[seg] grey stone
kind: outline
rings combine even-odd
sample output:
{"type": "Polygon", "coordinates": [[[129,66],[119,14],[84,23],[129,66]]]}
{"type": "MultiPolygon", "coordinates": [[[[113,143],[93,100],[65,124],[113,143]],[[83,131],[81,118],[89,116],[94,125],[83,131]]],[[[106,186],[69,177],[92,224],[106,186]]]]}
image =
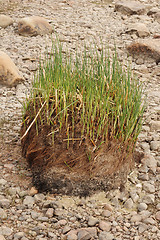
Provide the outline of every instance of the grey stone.
{"type": "Polygon", "coordinates": [[[159,202],[156,206],[156,209],[159,210],[160,210],[160,204],[159,202]]]}
{"type": "Polygon", "coordinates": [[[157,165],[157,160],[151,155],[149,154],[145,156],[141,161],[143,164],[147,166],[150,170],[151,171],[155,174],[156,173],[157,165]]]}
{"type": "Polygon", "coordinates": [[[67,236],[67,240],[77,240],[78,238],[77,239],[77,234],[72,233],[68,235],[67,236]]]}
{"type": "Polygon", "coordinates": [[[148,173],[143,174],[145,173],[140,173],[138,176],[138,178],[139,180],[148,181],[149,179],[148,173]]]}
{"type": "Polygon", "coordinates": [[[130,220],[132,222],[141,222],[142,218],[139,214],[136,214],[132,216],[130,220]]]}
{"type": "Polygon", "coordinates": [[[52,232],[48,232],[48,237],[49,237],[53,240],[57,240],[57,236],[52,232]]]}
{"type": "Polygon", "coordinates": [[[112,213],[110,213],[112,212],[108,210],[104,210],[102,213],[102,216],[106,217],[110,217],[112,213]]]}
{"type": "Polygon", "coordinates": [[[152,120],[150,123],[151,131],[160,131],[160,121],[156,121],[152,120]]]}
{"type": "Polygon", "coordinates": [[[78,238],[76,239],[81,240],[86,240],[91,239],[92,235],[91,237],[90,233],[84,230],[80,230],[79,232],[78,230],[78,236],[77,234],[78,238]]]}
{"type": "Polygon", "coordinates": [[[103,231],[109,232],[111,229],[111,223],[109,222],[104,221],[100,221],[99,224],[99,228],[103,231]]]}
{"type": "Polygon", "coordinates": [[[153,194],[148,194],[143,197],[143,202],[147,204],[154,204],[155,200],[155,195],[153,194]]]}
{"type": "Polygon", "coordinates": [[[119,11],[123,13],[124,14],[130,15],[137,14],[144,14],[146,11],[147,10],[145,5],[142,4],[136,1],[118,1],[117,3],[116,1],[115,7],[115,11],[119,11]]]}
{"type": "Polygon", "coordinates": [[[3,227],[0,227],[0,234],[6,236],[10,236],[13,232],[14,231],[10,228],[5,226],[1,226],[3,227]]]}
{"type": "Polygon", "coordinates": [[[45,195],[41,193],[37,194],[35,194],[34,197],[36,203],[41,202],[45,199],[45,195]]]}
{"type": "Polygon", "coordinates": [[[4,209],[0,208],[0,219],[7,219],[7,214],[4,209]]]}
{"type": "Polygon", "coordinates": [[[138,211],[141,211],[139,212],[146,210],[148,207],[146,203],[140,203],[138,206],[138,211]]]}
{"type": "Polygon", "coordinates": [[[52,208],[48,208],[47,213],[46,211],[46,216],[50,218],[53,217],[54,211],[54,209],[52,208]]]}
{"type": "Polygon", "coordinates": [[[71,229],[71,226],[70,228],[67,224],[65,227],[64,225],[63,232],[62,230],[63,234],[64,234],[68,233],[71,229]]]}
{"type": "Polygon", "coordinates": [[[157,211],[155,215],[156,220],[160,221],[160,211],[157,211]]]}
{"type": "Polygon", "coordinates": [[[156,222],[153,218],[149,217],[151,218],[147,218],[142,221],[147,224],[156,225],[156,222]]]}
{"type": "Polygon", "coordinates": [[[130,197],[124,204],[124,207],[128,209],[131,209],[133,206],[133,201],[130,197]]]}
{"type": "Polygon", "coordinates": [[[143,190],[147,191],[145,192],[154,193],[155,191],[155,186],[147,182],[146,182],[144,183],[143,184],[143,190]]]}
{"type": "Polygon", "coordinates": [[[151,150],[155,151],[160,149],[160,141],[152,141],[150,144],[150,146],[151,150]]]}
{"type": "Polygon", "coordinates": [[[20,238],[24,237],[25,233],[23,232],[19,232],[15,234],[14,235],[14,239],[22,239],[20,238]]]}
{"type": "Polygon", "coordinates": [[[90,215],[88,222],[88,226],[92,227],[96,225],[99,221],[98,219],[91,216],[90,215]]]}
{"type": "Polygon", "coordinates": [[[146,224],[142,223],[143,224],[140,224],[138,228],[138,232],[141,234],[148,229],[148,226],[146,224]]]}
{"type": "Polygon", "coordinates": [[[100,232],[99,235],[99,240],[111,240],[115,239],[113,234],[103,231],[104,232],[100,232]]]}
{"type": "Polygon", "coordinates": [[[8,182],[4,179],[0,179],[0,185],[6,185],[7,183],[8,182]]]}
{"type": "Polygon", "coordinates": [[[7,208],[9,208],[11,201],[8,199],[4,198],[0,198],[0,207],[7,208]]]}
{"type": "Polygon", "coordinates": [[[35,205],[35,201],[34,197],[30,196],[26,196],[23,202],[23,204],[28,206],[28,208],[33,207],[34,203],[35,205]]]}
{"type": "Polygon", "coordinates": [[[14,23],[13,22],[12,18],[6,15],[2,14],[0,14],[0,27],[5,28],[10,25],[14,23]]]}
{"type": "Polygon", "coordinates": [[[152,214],[153,213],[147,210],[143,210],[145,211],[141,211],[140,214],[142,218],[142,220],[143,220],[150,217],[152,214]]]}

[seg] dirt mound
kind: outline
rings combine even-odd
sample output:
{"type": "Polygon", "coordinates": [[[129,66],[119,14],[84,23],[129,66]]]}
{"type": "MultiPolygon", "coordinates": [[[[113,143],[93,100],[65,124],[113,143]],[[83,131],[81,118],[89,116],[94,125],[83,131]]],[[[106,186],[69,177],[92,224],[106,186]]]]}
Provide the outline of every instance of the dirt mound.
{"type": "MultiPolygon", "coordinates": [[[[53,140],[51,126],[44,124],[40,124],[40,120],[36,123],[34,123],[28,133],[22,139],[22,152],[24,157],[26,158],[33,175],[33,183],[39,191],[49,191],[53,193],[58,193],[70,195],[86,196],[100,190],[107,191],[111,189],[119,187],[125,183],[127,178],[127,175],[134,163],[134,157],[132,151],[127,150],[127,146],[117,141],[110,141],[100,144],[98,149],[89,139],[81,138],[78,122],[75,126],[74,138],[68,139],[66,134],[65,127],[61,129],[61,132],[56,132],[54,136],[54,143],[53,140]],[[38,126],[38,136],[37,133],[37,124],[38,126]]],[[[21,135],[22,137],[28,128],[32,121],[27,118],[30,118],[26,115],[26,120],[21,129],[21,135]]]]}

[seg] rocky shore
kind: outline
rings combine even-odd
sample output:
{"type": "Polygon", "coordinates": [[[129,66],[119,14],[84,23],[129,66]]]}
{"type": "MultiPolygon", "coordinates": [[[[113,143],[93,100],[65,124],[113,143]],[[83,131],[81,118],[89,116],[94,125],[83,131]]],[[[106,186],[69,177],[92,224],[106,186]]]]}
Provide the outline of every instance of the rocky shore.
{"type": "Polygon", "coordinates": [[[24,81],[19,83],[15,87],[0,85],[0,195],[0,240],[20,239],[25,240],[45,240],[49,239],[84,240],[90,239],[111,240],[149,240],[160,239],[160,33],[159,29],[160,19],[160,0],[119,1],[105,0],[100,1],[74,0],[32,0],[6,1],[0,0],[0,14],[10,17],[11,21],[6,27],[0,20],[0,50],[8,54],[18,68],[24,81]],[[50,52],[52,41],[58,37],[63,44],[64,52],[70,51],[74,54],[76,49],[81,50],[85,44],[90,47],[95,44],[100,50],[102,44],[109,47],[110,51],[114,51],[115,45],[121,62],[126,66],[128,61],[132,61],[132,70],[138,77],[145,88],[144,95],[147,95],[147,107],[144,118],[143,128],[136,147],[138,151],[144,155],[133,171],[129,174],[127,184],[120,189],[105,193],[101,192],[85,199],[81,198],[39,193],[31,185],[31,174],[24,160],[21,156],[20,138],[19,133],[22,120],[22,107],[23,101],[30,91],[31,82],[36,71],[39,58],[50,52]],[[53,29],[52,33],[38,34],[34,36],[29,35],[23,36],[18,30],[18,23],[22,18],[37,16],[45,18],[53,29]]]}

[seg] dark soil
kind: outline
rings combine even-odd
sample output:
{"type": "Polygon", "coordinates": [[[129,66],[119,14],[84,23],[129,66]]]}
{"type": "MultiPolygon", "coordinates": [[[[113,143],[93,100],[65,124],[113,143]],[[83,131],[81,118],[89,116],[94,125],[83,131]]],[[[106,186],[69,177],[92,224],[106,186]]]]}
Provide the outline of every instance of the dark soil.
{"type": "MultiPolygon", "coordinates": [[[[134,155],[125,145],[120,142],[111,140],[101,145],[99,149],[95,149],[95,145],[88,139],[80,137],[80,132],[77,124],[75,128],[74,138],[68,141],[65,128],[62,127],[61,131],[56,133],[54,136],[54,144],[52,137],[52,131],[51,127],[45,124],[41,125],[38,121],[38,136],[35,123],[24,138],[23,136],[21,143],[23,155],[26,159],[32,172],[33,178],[33,183],[40,192],[47,191],[54,193],[71,195],[82,196],[87,196],[99,191],[106,191],[123,186],[127,179],[127,175],[134,164],[135,160],[134,155]]],[[[25,119],[30,119],[30,120],[25,121],[25,126],[23,123],[21,130],[21,137],[23,135],[30,124],[32,122],[27,114],[25,119]]],[[[132,149],[133,145],[129,147],[132,149]]],[[[139,157],[137,154],[137,160],[139,157]]]]}

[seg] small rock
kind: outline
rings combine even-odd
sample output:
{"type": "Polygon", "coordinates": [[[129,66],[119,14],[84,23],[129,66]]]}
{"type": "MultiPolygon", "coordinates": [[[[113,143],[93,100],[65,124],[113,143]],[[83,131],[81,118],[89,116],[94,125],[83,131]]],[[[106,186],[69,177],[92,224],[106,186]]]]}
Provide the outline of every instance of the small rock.
{"type": "Polygon", "coordinates": [[[0,14],[0,27],[5,28],[8,26],[13,24],[13,20],[8,16],[3,14],[0,14]]]}
{"type": "Polygon", "coordinates": [[[0,208],[0,219],[7,219],[7,214],[4,209],[0,208]]]}
{"type": "Polygon", "coordinates": [[[151,150],[155,151],[160,149],[160,141],[152,141],[150,144],[150,146],[151,150]]]}
{"type": "Polygon", "coordinates": [[[52,208],[48,208],[47,213],[46,211],[46,216],[50,218],[53,217],[54,211],[54,209],[52,208]]]}
{"type": "Polygon", "coordinates": [[[47,21],[45,18],[36,16],[32,16],[30,17],[26,17],[21,19],[18,24],[18,32],[20,35],[27,36],[34,36],[48,34],[53,32],[53,30],[51,26],[47,21]]]}
{"type": "Polygon", "coordinates": [[[138,211],[141,211],[139,212],[146,210],[148,206],[147,205],[146,203],[140,203],[138,206],[138,211]]]}
{"type": "Polygon", "coordinates": [[[103,231],[109,232],[111,229],[111,223],[110,222],[100,221],[99,224],[99,228],[103,231]]]}
{"type": "Polygon", "coordinates": [[[141,210],[140,214],[142,218],[142,220],[143,220],[150,217],[152,214],[150,211],[146,210],[142,211],[141,210]]]}
{"type": "Polygon", "coordinates": [[[132,216],[130,220],[132,222],[141,222],[142,218],[140,215],[136,214],[132,216]]]}
{"type": "Polygon", "coordinates": [[[150,123],[151,131],[160,131],[160,121],[156,121],[152,120],[150,123]]]}
{"type": "Polygon", "coordinates": [[[4,179],[0,179],[0,185],[6,185],[7,183],[8,182],[4,179]]]}
{"type": "Polygon", "coordinates": [[[157,166],[157,162],[155,158],[151,155],[147,155],[140,161],[145,165],[155,174],[156,172],[157,166]]]}
{"type": "Polygon", "coordinates": [[[148,173],[144,174],[145,173],[139,173],[138,178],[140,180],[144,181],[148,181],[149,179],[148,173]]]}
{"type": "Polygon", "coordinates": [[[147,225],[142,223],[142,224],[139,225],[138,230],[140,234],[141,234],[148,229],[148,226],[147,225]]]}
{"type": "Polygon", "coordinates": [[[53,240],[57,240],[57,236],[52,232],[48,232],[48,237],[49,237],[53,240]]]}
{"type": "Polygon", "coordinates": [[[143,202],[147,204],[154,204],[155,200],[155,198],[154,194],[148,194],[143,197],[143,202]]]}
{"type": "Polygon", "coordinates": [[[26,234],[23,232],[19,232],[15,234],[14,235],[14,239],[20,239],[26,234]]]}
{"type": "Polygon", "coordinates": [[[146,182],[144,183],[143,184],[143,190],[147,191],[145,192],[154,193],[155,191],[155,186],[147,182],[146,182]]]}
{"type": "Polygon", "coordinates": [[[68,222],[64,219],[62,219],[58,221],[57,224],[59,224],[61,226],[65,226],[67,223],[68,222]]]}
{"type": "Polygon", "coordinates": [[[4,198],[0,198],[0,207],[5,208],[9,208],[11,201],[8,199],[4,198]]]}
{"type": "Polygon", "coordinates": [[[38,190],[34,187],[32,187],[29,192],[29,195],[33,196],[38,193],[38,190]]]}
{"type": "Polygon", "coordinates": [[[110,204],[105,204],[103,207],[103,209],[107,210],[111,212],[113,211],[113,210],[110,204]]]}
{"type": "Polygon", "coordinates": [[[84,230],[80,230],[79,232],[78,230],[78,240],[87,240],[91,239],[91,236],[89,232],[88,234],[88,232],[84,230]]]}
{"type": "Polygon", "coordinates": [[[109,210],[105,210],[102,212],[102,216],[106,217],[110,217],[111,216],[111,212],[109,210]]]}
{"type": "Polygon", "coordinates": [[[78,238],[77,239],[77,234],[71,233],[68,235],[67,236],[67,240],[77,240],[78,238]]]}
{"type": "Polygon", "coordinates": [[[36,203],[41,202],[45,199],[45,195],[41,193],[34,195],[34,200],[35,198],[36,203]]]}
{"type": "Polygon", "coordinates": [[[160,211],[159,211],[155,214],[155,218],[159,221],[160,221],[160,211]]]}
{"type": "Polygon", "coordinates": [[[156,207],[157,210],[160,210],[160,203],[158,203],[156,207]]]}
{"type": "Polygon", "coordinates": [[[131,199],[132,199],[135,204],[138,200],[139,198],[139,196],[136,192],[132,191],[133,192],[130,192],[131,199]]]}
{"type": "Polygon", "coordinates": [[[26,196],[23,202],[23,204],[28,206],[28,208],[33,207],[34,203],[35,205],[35,201],[34,197],[30,196],[26,196]]]}
{"type": "Polygon", "coordinates": [[[133,206],[133,201],[130,197],[124,204],[124,207],[128,209],[131,209],[133,206]]]}
{"type": "Polygon", "coordinates": [[[104,232],[100,232],[99,235],[99,240],[111,240],[115,239],[113,235],[113,234],[103,231],[104,232]]]}
{"type": "Polygon", "coordinates": [[[64,234],[68,233],[71,229],[67,224],[63,229],[62,233],[63,231],[63,235],[64,234]]]}
{"type": "Polygon", "coordinates": [[[88,225],[88,226],[92,227],[96,225],[99,221],[98,219],[91,216],[90,218],[89,216],[88,225]]]}
{"type": "Polygon", "coordinates": [[[156,221],[152,218],[147,218],[142,221],[147,224],[156,225],[156,221]]]}
{"type": "Polygon", "coordinates": [[[12,229],[8,227],[3,226],[1,227],[0,228],[0,234],[4,235],[5,236],[10,236],[13,232],[13,230],[12,229]]]}

